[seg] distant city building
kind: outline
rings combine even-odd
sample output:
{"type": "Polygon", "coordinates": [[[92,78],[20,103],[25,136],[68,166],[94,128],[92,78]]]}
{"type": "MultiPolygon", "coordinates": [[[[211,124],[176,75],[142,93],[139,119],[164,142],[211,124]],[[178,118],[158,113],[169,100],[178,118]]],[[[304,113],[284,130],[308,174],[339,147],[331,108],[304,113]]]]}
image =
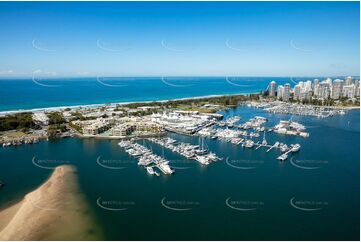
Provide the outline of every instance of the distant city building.
{"type": "Polygon", "coordinates": [[[318,89],[318,93],[317,97],[324,99],[328,99],[330,95],[331,87],[329,83],[330,82],[324,81],[322,81],[319,85],[318,89]]]}
{"type": "Polygon", "coordinates": [[[305,86],[305,83],[303,81],[299,81],[298,85],[299,85],[302,90],[305,86]]]}
{"type": "Polygon", "coordinates": [[[312,90],[312,82],[309,80],[308,79],[305,83],[305,86],[304,87],[306,91],[308,91],[312,90]]]}
{"type": "Polygon", "coordinates": [[[352,85],[353,81],[351,76],[348,76],[345,81],[345,86],[349,86],[352,85]]]}
{"type": "Polygon", "coordinates": [[[355,97],[359,97],[360,95],[360,81],[359,80],[355,80],[355,97]]]}
{"type": "Polygon", "coordinates": [[[319,80],[317,79],[315,79],[313,83],[313,95],[317,96],[318,94],[319,80]]]}
{"type": "Polygon", "coordinates": [[[294,92],[294,100],[299,100],[301,101],[306,100],[310,100],[312,96],[312,82],[310,81],[306,81],[308,82],[300,82],[299,84],[295,85],[293,92],[294,92]]]}
{"type": "Polygon", "coordinates": [[[309,100],[307,101],[311,100],[312,96],[312,90],[303,90],[300,94],[300,100],[309,100]]]}
{"type": "Polygon", "coordinates": [[[332,79],[330,78],[328,78],[324,81],[330,85],[332,85],[332,79]]]}
{"type": "Polygon", "coordinates": [[[298,85],[295,85],[294,90],[294,100],[300,100],[301,89],[302,89],[300,84],[296,84],[298,85]]]}
{"type": "Polygon", "coordinates": [[[281,85],[279,85],[277,89],[277,98],[278,100],[282,99],[283,95],[284,87],[281,85]]]}
{"type": "Polygon", "coordinates": [[[285,101],[289,101],[290,97],[290,84],[288,83],[287,82],[284,86],[282,100],[285,101]]]}
{"type": "MultiPolygon", "coordinates": [[[[310,101],[313,97],[326,100],[330,98],[336,100],[343,98],[352,99],[360,97],[360,81],[358,80],[353,81],[351,75],[344,80],[338,79],[332,81],[331,77],[320,82],[318,79],[304,81],[300,81],[299,83],[295,85],[292,91],[293,95],[293,100],[302,101],[310,101]]],[[[269,84],[268,89],[270,96],[275,96],[275,89],[277,92],[277,100],[289,101],[291,98],[291,88],[289,83],[284,85],[280,85],[276,88],[276,83],[273,81],[269,84]]]]}
{"type": "Polygon", "coordinates": [[[334,99],[338,99],[342,96],[342,92],[344,81],[339,79],[335,80],[332,84],[331,98],[334,99]]]}
{"type": "Polygon", "coordinates": [[[271,83],[269,85],[269,96],[274,97],[276,92],[276,83],[275,81],[271,81],[271,83]]]}
{"type": "Polygon", "coordinates": [[[355,96],[355,86],[354,84],[350,84],[352,85],[343,86],[342,93],[342,97],[347,98],[354,98],[355,96]]]}

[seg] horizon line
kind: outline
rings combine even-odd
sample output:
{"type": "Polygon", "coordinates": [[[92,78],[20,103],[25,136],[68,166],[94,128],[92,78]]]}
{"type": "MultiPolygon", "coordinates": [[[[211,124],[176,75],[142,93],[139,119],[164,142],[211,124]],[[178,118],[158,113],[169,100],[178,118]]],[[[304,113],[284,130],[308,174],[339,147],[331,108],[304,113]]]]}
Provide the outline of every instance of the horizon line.
{"type": "MultiPolygon", "coordinates": [[[[104,78],[160,78],[164,77],[175,78],[220,78],[230,77],[253,78],[315,78],[319,77],[326,78],[347,77],[350,76],[354,78],[360,78],[360,75],[345,74],[343,75],[92,75],[86,76],[72,75],[56,76],[52,75],[48,76],[40,76],[39,78],[55,79],[68,78],[80,79],[87,78],[95,78],[99,77],[104,78]]],[[[0,76],[0,80],[9,79],[30,79],[35,76],[0,76]]]]}

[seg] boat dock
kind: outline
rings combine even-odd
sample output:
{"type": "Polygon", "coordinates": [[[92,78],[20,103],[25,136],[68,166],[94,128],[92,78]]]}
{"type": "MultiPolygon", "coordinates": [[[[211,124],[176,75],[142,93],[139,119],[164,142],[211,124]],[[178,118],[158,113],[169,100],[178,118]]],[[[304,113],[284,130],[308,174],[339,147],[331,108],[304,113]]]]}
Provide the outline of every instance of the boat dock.
{"type": "Polygon", "coordinates": [[[200,138],[200,144],[198,145],[192,145],[188,143],[182,143],[184,142],[177,143],[177,141],[173,139],[169,138],[163,138],[159,139],[155,138],[150,138],[149,140],[182,156],[188,159],[191,159],[195,160],[204,165],[207,165],[214,161],[220,160],[222,159],[215,154],[211,152],[209,152],[208,148],[205,143],[203,138],[200,138]]]}
{"type": "Polygon", "coordinates": [[[127,153],[131,156],[138,159],[138,165],[143,166],[147,170],[148,174],[153,175],[159,176],[159,173],[158,173],[152,168],[157,167],[163,174],[167,175],[172,175],[175,171],[171,169],[169,165],[168,166],[169,161],[155,154],[150,150],[144,146],[137,143],[134,143],[130,141],[122,141],[117,144],[121,147],[124,148],[127,153]]]}

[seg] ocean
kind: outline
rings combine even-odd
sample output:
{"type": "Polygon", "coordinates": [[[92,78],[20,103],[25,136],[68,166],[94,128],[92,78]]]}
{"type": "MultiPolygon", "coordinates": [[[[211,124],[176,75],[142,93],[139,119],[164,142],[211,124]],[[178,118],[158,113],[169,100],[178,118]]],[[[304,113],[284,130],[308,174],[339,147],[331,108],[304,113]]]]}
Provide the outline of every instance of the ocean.
{"type": "MultiPolygon", "coordinates": [[[[154,150],[156,154],[164,156],[176,170],[175,174],[170,176],[151,176],[119,147],[116,140],[66,138],[40,142],[34,145],[23,145],[16,147],[0,148],[0,179],[6,182],[7,186],[0,191],[0,207],[7,206],[38,186],[48,177],[51,171],[34,165],[34,160],[37,164],[48,165],[71,164],[77,168],[81,188],[95,214],[97,220],[104,231],[104,236],[98,239],[113,240],[359,240],[360,188],[359,184],[360,174],[360,110],[350,110],[344,115],[322,119],[293,115],[291,119],[305,125],[311,137],[305,138],[266,133],[266,138],[269,143],[280,141],[288,144],[301,143],[301,150],[284,162],[279,162],[276,158],[280,151],[273,150],[267,153],[265,148],[256,149],[247,149],[223,141],[206,139],[209,149],[224,159],[203,167],[195,161],[189,161],[176,154],[149,141],[138,141],[154,150]],[[120,169],[112,169],[99,165],[99,161],[106,166],[120,169]]],[[[267,128],[280,121],[290,119],[291,115],[273,114],[267,113],[262,110],[245,106],[240,106],[236,108],[220,112],[227,117],[240,114],[242,123],[257,115],[268,118],[267,128]]],[[[169,133],[168,136],[177,140],[197,144],[198,137],[169,133]]],[[[224,83],[218,85],[225,91],[233,89],[224,83]]],[[[96,83],[91,83],[93,90],[106,87],[96,87],[96,83]]],[[[193,95],[200,95],[201,91],[194,90],[193,95]]],[[[151,98],[154,93],[144,93],[151,98]]],[[[165,99],[171,94],[163,93],[165,99]]]]}
{"type": "Polygon", "coordinates": [[[0,111],[10,111],[69,106],[125,102],[150,101],[195,97],[213,95],[237,94],[248,93],[258,93],[267,89],[269,82],[273,80],[278,84],[290,83],[292,85],[296,82],[303,80],[312,80],[316,77],[309,78],[253,77],[173,77],[166,78],[156,77],[125,77],[119,78],[115,77],[111,78],[63,78],[41,79],[35,77],[31,79],[0,79],[0,111]]]}

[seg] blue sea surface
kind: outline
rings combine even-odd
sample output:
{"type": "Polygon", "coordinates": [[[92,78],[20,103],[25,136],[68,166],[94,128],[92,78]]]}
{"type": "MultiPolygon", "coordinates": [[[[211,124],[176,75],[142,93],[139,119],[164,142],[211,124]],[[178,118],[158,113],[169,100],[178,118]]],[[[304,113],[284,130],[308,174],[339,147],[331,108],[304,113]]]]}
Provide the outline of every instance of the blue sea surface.
{"type": "MultiPolygon", "coordinates": [[[[294,85],[290,78],[270,77],[173,77],[166,78],[156,77],[147,77],[95,78],[87,78],[31,79],[4,79],[0,80],[0,111],[26,110],[30,109],[69,106],[108,103],[125,102],[167,100],[171,99],[215,95],[250,93],[258,93],[267,89],[268,83],[273,80],[278,84],[290,83],[294,85]]],[[[294,81],[305,80],[305,78],[293,78],[294,81]]]]}

